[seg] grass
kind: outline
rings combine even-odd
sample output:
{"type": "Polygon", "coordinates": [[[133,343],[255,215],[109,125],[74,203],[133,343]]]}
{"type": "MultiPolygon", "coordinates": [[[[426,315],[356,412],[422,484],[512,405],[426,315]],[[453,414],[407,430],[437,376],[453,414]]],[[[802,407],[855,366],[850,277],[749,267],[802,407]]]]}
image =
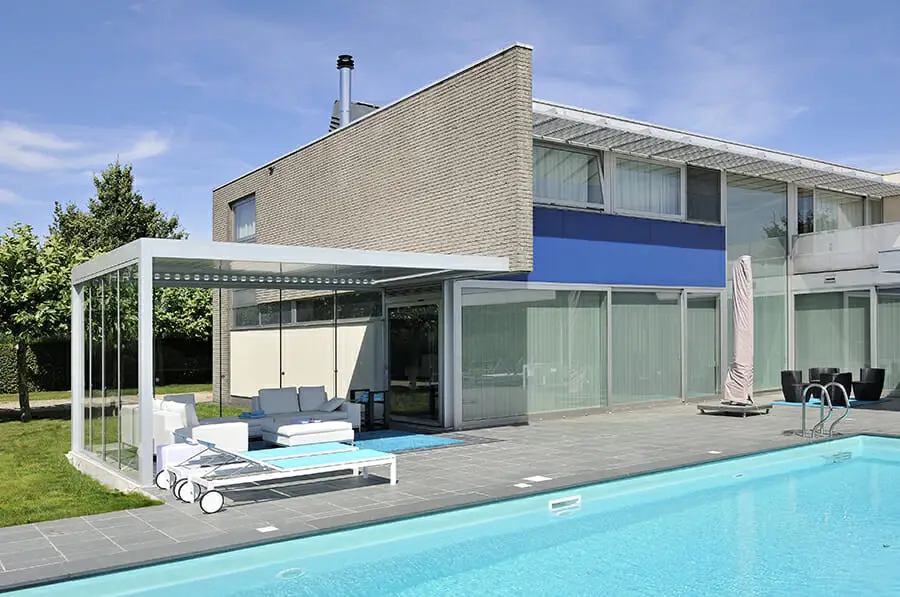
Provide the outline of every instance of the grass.
{"type": "Polygon", "coordinates": [[[159,504],[158,502],[138,493],[127,494],[109,489],[93,479],[80,473],[70,465],[65,456],[69,449],[71,440],[70,422],[57,420],[36,420],[26,424],[16,421],[0,423],[0,479],[0,527],[94,514],[159,504]]]}
{"type": "MultiPolygon", "coordinates": [[[[170,394],[193,393],[212,392],[212,384],[172,384],[164,386],[157,386],[155,389],[157,394],[170,394]]],[[[66,400],[71,398],[71,390],[63,390],[61,391],[31,392],[29,395],[31,401],[54,400],[66,400]]],[[[0,402],[18,402],[18,395],[15,393],[5,393],[0,395],[0,402]]]]}
{"type": "MultiPolygon", "coordinates": [[[[210,403],[196,403],[196,412],[199,419],[213,418],[217,418],[220,416],[219,406],[217,402],[210,403]]],[[[243,408],[231,406],[223,406],[221,416],[226,417],[238,415],[245,410],[243,408]]]]}

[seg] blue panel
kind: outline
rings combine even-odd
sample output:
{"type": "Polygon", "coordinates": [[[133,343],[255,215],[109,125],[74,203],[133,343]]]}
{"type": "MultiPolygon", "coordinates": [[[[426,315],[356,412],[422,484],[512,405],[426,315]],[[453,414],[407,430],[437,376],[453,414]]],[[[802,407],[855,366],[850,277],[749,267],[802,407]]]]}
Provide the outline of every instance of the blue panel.
{"type": "Polygon", "coordinates": [[[534,211],[534,270],[529,274],[514,277],[521,280],[567,283],[587,283],[625,285],[724,287],[726,275],[725,228],[721,227],[537,207],[534,211]]]}

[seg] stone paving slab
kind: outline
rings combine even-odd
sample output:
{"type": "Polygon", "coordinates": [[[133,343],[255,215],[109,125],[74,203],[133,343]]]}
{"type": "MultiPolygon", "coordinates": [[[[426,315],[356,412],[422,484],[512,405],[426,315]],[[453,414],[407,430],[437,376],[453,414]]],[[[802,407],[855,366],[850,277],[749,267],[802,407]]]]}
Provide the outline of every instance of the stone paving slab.
{"type": "MultiPolygon", "coordinates": [[[[622,412],[540,421],[529,425],[482,429],[448,435],[474,440],[466,444],[398,454],[398,485],[391,487],[376,469],[369,478],[342,476],[322,478],[285,487],[230,494],[223,512],[205,516],[197,506],[177,502],[166,492],[155,492],[167,504],[160,506],[0,529],[0,591],[22,586],[256,544],[505,499],[800,444],[807,440],[783,432],[799,428],[800,408],[780,405],[767,414],[747,418],[698,414],[694,404],[659,406],[622,412]],[[546,481],[528,482],[525,478],[543,476],[546,481]],[[257,529],[276,527],[265,534],[257,529]]],[[[845,434],[866,433],[900,435],[900,413],[889,409],[855,409],[841,427],[845,434]]]]}

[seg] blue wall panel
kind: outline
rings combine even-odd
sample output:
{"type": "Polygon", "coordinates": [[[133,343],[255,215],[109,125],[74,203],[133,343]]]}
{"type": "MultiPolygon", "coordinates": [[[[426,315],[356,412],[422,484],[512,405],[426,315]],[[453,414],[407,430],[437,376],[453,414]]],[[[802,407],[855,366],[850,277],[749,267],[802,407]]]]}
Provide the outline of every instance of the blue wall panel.
{"type": "Polygon", "coordinates": [[[536,207],[534,211],[534,268],[530,274],[517,276],[513,279],[545,282],[669,286],[691,286],[724,287],[726,282],[725,227],[700,225],[568,210],[536,207]]]}

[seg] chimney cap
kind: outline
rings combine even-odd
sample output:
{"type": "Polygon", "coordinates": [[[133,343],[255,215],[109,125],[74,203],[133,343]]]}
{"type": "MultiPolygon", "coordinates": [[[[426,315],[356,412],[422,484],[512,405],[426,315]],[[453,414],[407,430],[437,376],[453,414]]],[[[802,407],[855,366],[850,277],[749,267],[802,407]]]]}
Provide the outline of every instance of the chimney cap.
{"type": "Polygon", "coordinates": [[[338,56],[337,63],[337,68],[340,69],[345,68],[354,69],[354,62],[352,56],[348,54],[343,54],[338,56]]]}

